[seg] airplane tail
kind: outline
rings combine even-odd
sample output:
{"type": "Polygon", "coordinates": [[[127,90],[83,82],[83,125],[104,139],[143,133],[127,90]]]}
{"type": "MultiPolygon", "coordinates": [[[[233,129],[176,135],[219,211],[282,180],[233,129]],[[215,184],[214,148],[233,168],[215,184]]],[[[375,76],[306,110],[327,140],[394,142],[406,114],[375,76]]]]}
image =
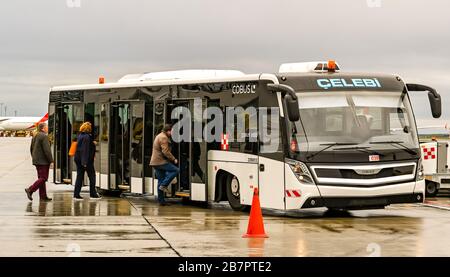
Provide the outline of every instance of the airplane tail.
{"type": "Polygon", "coordinates": [[[36,124],[37,126],[40,122],[41,123],[48,121],[48,113],[47,113],[43,116],[45,117],[42,117],[36,124]]]}
{"type": "Polygon", "coordinates": [[[33,124],[33,126],[31,126],[27,129],[36,128],[37,128],[37,126],[41,123],[48,121],[48,113],[46,113],[41,119],[33,124]]]}

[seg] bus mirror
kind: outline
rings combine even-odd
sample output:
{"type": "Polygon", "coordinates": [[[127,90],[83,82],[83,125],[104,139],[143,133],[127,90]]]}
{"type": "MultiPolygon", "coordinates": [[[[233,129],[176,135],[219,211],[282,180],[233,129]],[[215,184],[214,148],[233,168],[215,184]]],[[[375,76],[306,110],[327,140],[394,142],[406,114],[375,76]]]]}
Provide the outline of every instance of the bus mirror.
{"type": "Polygon", "coordinates": [[[299,109],[298,98],[293,88],[287,85],[279,84],[268,84],[267,87],[269,91],[276,92],[281,92],[284,99],[285,106],[287,110],[288,119],[293,122],[298,121],[300,118],[299,109]]]}
{"type": "Polygon", "coordinates": [[[288,119],[292,122],[298,121],[300,117],[299,110],[298,98],[294,99],[291,95],[286,95],[284,99],[286,108],[287,110],[288,119]]]}
{"type": "Polygon", "coordinates": [[[434,118],[439,118],[441,115],[442,111],[441,96],[438,94],[434,95],[432,92],[428,92],[428,96],[431,108],[432,114],[434,118]]]}
{"type": "Polygon", "coordinates": [[[417,84],[406,84],[408,90],[411,91],[428,91],[428,96],[430,104],[432,115],[434,118],[438,118],[441,116],[442,110],[441,97],[434,88],[432,88],[428,86],[417,84]]]}

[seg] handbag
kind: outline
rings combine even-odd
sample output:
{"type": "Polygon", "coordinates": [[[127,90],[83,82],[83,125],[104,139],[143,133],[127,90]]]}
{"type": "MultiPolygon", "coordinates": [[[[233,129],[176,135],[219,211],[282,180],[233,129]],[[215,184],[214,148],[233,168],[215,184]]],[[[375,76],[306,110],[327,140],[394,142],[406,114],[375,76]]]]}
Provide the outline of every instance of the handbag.
{"type": "Polygon", "coordinates": [[[68,155],[72,157],[76,155],[75,154],[77,149],[77,141],[73,141],[70,147],[68,155]]]}

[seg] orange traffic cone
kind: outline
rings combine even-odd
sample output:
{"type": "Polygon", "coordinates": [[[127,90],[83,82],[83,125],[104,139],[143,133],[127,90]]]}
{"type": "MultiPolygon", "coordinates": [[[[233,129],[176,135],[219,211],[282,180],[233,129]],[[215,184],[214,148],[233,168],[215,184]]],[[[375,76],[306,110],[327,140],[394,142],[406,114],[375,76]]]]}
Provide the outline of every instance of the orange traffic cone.
{"type": "Polygon", "coordinates": [[[247,233],[243,235],[243,238],[268,238],[268,237],[265,232],[263,220],[262,213],[260,205],[258,188],[255,188],[253,197],[248,226],[247,233]]]}

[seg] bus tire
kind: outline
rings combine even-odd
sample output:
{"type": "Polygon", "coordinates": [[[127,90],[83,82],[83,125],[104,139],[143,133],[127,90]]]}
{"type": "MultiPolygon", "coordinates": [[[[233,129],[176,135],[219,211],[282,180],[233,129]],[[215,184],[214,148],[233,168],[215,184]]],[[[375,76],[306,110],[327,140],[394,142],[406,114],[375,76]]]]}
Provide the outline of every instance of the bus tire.
{"type": "Polygon", "coordinates": [[[245,211],[247,208],[247,206],[240,203],[240,185],[238,180],[236,176],[229,174],[228,175],[226,181],[226,190],[228,201],[232,209],[236,211],[245,211]]]}
{"type": "Polygon", "coordinates": [[[426,180],[425,185],[425,191],[426,197],[435,197],[437,195],[438,191],[438,187],[437,183],[430,181],[426,180]]]}

